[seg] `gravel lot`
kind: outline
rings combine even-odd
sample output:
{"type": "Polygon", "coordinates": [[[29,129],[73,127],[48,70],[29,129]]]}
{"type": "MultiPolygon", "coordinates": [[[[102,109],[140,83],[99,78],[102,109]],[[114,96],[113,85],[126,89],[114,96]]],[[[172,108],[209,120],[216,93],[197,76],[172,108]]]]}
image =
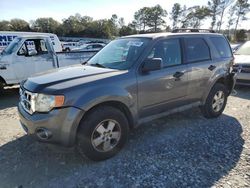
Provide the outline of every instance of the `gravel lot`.
{"type": "Polygon", "coordinates": [[[229,98],[227,107],[223,115],[217,119],[207,120],[202,117],[198,109],[195,109],[190,112],[186,112],[175,114],[159,120],[146,124],[133,131],[126,146],[118,155],[111,159],[103,162],[92,162],[86,159],[82,159],[78,153],[74,152],[74,149],[67,149],[56,146],[48,145],[36,142],[31,138],[25,135],[19,124],[15,105],[16,106],[18,99],[18,89],[9,89],[4,96],[0,96],[0,187],[6,188],[11,187],[25,188],[32,187],[150,187],[250,187],[250,88],[237,88],[238,94],[229,98]]]}

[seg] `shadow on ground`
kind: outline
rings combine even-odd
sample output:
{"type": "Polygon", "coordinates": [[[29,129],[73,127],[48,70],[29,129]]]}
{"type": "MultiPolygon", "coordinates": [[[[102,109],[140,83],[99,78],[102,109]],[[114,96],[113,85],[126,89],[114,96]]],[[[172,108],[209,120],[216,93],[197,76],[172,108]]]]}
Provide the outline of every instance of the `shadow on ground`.
{"type": "Polygon", "coordinates": [[[29,187],[134,187],[138,186],[143,187],[184,187],[188,186],[195,187],[209,187],[235,167],[242,151],[244,141],[241,136],[242,128],[239,122],[235,118],[225,115],[217,119],[207,120],[200,116],[199,111],[196,110],[192,113],[179,113],[150,123],[140,127],[131,133],[128,143],[124,149],[116,156],[109,160],[101,162],[92,162],[86,159],[81,158],[79,154],[74,152],[74,150],[68,150],[57,147],[34,142],[32,138],[25,136],[4,145],[0,147],[0,187],[19,187],[17,186],[29,187]]]}
{"type": "Polygon", "coordinates": [[[8,108],[12,107],[17,106],[19,98],[19,88],[14,87],[16,88],[11,88],[5,89],[3,93],[0,94],[0,110],[7,108],[8,108]]]}
{"type": "Polygon", "coordinates": [[[238,93],[234,96],[244,99],[249,99],[250,101],[250,86],[236,86],[235,89],[237,92],[238,93]]]}

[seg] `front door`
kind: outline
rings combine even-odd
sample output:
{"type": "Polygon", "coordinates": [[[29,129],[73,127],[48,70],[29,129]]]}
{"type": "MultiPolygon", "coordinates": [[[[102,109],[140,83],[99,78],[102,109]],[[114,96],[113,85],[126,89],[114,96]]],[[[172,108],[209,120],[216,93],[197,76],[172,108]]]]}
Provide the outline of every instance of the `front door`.
{"type": "Polygon", "coordinates": [[[29,45],[27,41],[24,41],[21,47],[13,57],[13,69],[16,75],[17,81],[17,82],[21,82],[21,81],[26,79],[31,76],[34,72],[35,66],[34,61],[35,63],[35,58],[34,56],[30,56],[28,55],[29,45]]]}
{"type": "Polygon", "coordinates": [[[23,42],[23,44],[14,57],[13,66],[15,70],[17,79],[20,81],[24,80],[33,75],[37,73],[44,72],[46,71],[54,68],[53,61],[53,54],[49,53],[47,48],[46,43],[43,39],[29,39],[23,42]],[[35,54],[29,55],[32,50],[36,52],[35,54]]]}
{"type": "Polygon", "coordinates": [[[35,45],[35,49],[37,52],[38,53],[34,56],[36,59],[34,63],[35,63],[34,75],[35,74],[47,71],[48,70],[54,69],[56,66],[54,61],[52,52],[49,50],[46,41],[42,39],[38,39],[34,40],[35,45]]]}
{"type": "Polygon", "coordinates": [[[138,100],[139,114],[140,118],[151,115],[157,114],[171,109],[172,108],[177,107],[185,103],[185,98],[187,94],[188,77],[187,72],[187,65],[183,64],[182,51],[180,39],[164,39],[156,43],[148,57],[149,58],[161,58],[163,63],[163,67],[161,70],[153,71],[146,73],[138,73],[138,100]]]}

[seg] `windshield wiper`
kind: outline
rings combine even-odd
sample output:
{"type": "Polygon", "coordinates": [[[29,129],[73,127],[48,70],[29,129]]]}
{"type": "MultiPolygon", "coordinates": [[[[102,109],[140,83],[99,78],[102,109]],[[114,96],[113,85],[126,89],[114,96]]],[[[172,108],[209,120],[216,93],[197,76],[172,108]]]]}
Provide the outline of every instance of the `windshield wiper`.
{"type": "Polygon", "coordinates": [[[80,64],[84,65],[88,64],[88,61],[86,61],[80,64]]]}
{"type": "Polygon", "coordinates": [[[96,64],[89,64],[89,65],[98,67],[103,68],[108,68],[103,65],[98,63],[94,63],[96,64]]]}

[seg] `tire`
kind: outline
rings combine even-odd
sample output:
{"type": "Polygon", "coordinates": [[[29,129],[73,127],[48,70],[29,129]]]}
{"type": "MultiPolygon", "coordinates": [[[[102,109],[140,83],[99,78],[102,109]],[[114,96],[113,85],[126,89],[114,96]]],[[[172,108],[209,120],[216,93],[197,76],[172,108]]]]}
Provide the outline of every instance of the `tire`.
{"type": "Polygon", "coordinates": [[[107,106],[101,106],[91,111],[87,115],[80,123],[77,134],[77,148],[80,153],[83,154],[93,161],[98,161],[105,160],[112,157],[118,153],[126,143],[129,131],[128,121],[125,115],[119,110],[113,107],[107,106]]]}
{"type": "Polygon", "coordinates": [[[205,104],[202,106],[201,107],[201,111],[206,118],[215,118],[221,115],[223,112],[225,108],[227,102],[228,92],[224,84],[216,83],[212,88],[210,92],[207,97],[205,104]],[[224,97],[220,97],[221,93],[224,97]],[[219,98],[220,98],[220,100],[216,100],[219,98]]]}

